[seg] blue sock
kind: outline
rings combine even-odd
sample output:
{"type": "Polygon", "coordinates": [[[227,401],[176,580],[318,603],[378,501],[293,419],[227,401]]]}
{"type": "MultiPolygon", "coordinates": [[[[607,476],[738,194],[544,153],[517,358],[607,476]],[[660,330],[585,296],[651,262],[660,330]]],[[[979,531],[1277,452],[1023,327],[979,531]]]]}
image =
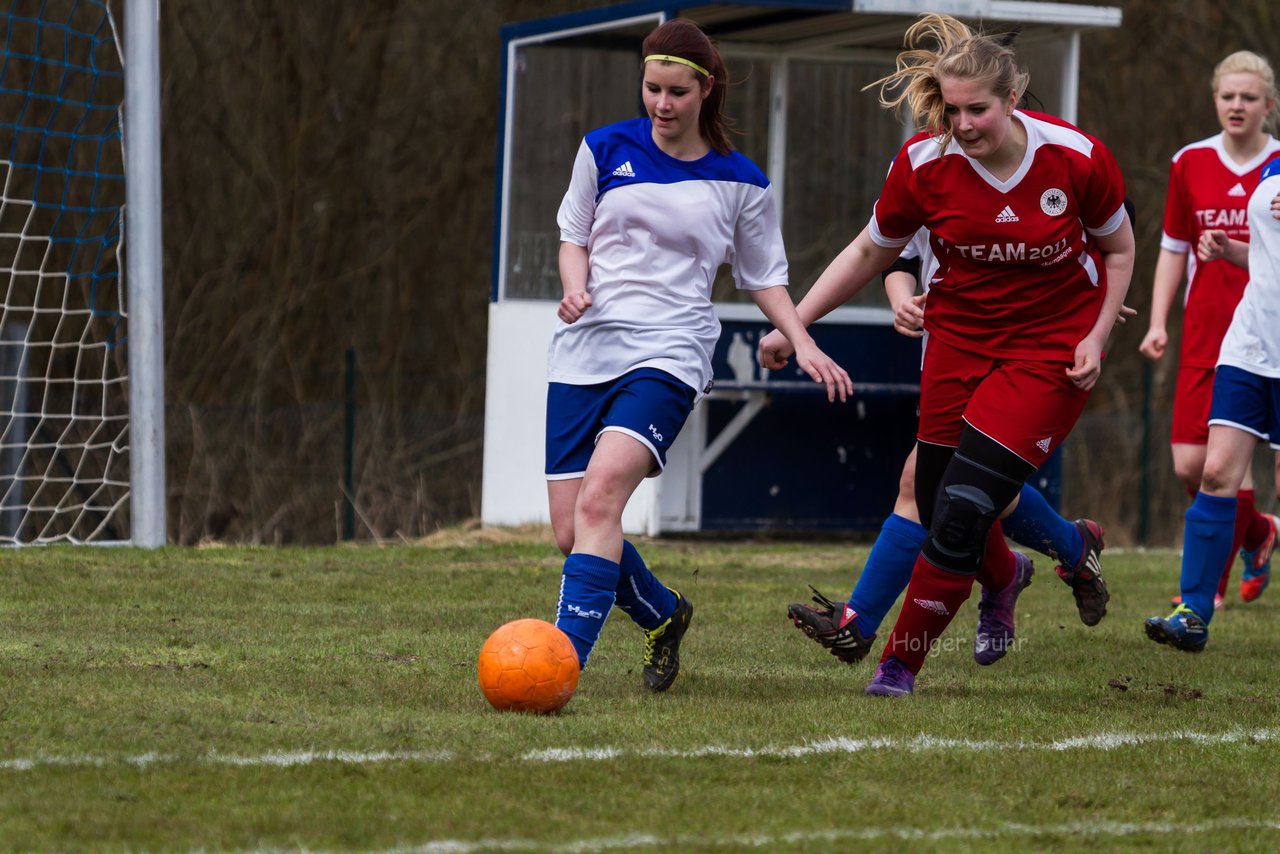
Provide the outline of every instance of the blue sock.
{"type": "Polygon", "coordinates": [[[1182,601],[1208,624],[1214,615],[1214,600],[1222,570],[1231,553],[1237,505],[1237,496],[1218,497],[1199,492],[1186,512],[1185,519],[1181,582],[1182,601]]]}
{"type": "Polygon", "coordinates": [[[886,519],[866,561],[849,601],[849,605],[858,614],[854,623],[865,638],[875,633],[889,610],[908,585],[914,565],[928,533],[922,525],[894,513],[886,519]]]}
{"type": "Polygon", "coordinates": [[[641,556],[632,543],[624,540],[620,564],[620,570],[616,592],[616,604],[647,632],[659,627],[674,613],[677,602],[676,595],[658,580],[648,568],[641,556]]]}
{"type": "Polygon", "coordinates": [[[567,557],[564,564],[556,624],[569,637],[577,652],[581,667],[585,667],[592,648],[599,636],[606,618],[614,603],[619,574],[619,565],[604,558],[582,553],[573,553],[567,557]]]}
{"type": "Polygon", "coordinates": [[[1041,493],[1030,485],[1024,484],[1020,493],[1019,502],[1015,510],[1001,521],[1005,535],[1017,543],[1051,557],[1064,567],[1072,568],[1079,561],[1083,551],[1083,541],[1076,525],[1055,512],[1041,493]]]}

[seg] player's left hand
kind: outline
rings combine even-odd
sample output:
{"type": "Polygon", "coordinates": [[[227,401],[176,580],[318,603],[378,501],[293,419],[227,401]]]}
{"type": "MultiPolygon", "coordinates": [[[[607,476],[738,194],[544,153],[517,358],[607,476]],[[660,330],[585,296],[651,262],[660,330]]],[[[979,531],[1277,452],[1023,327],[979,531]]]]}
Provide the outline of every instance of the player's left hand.
{"type": "Polygon", "coordinates": [[[1085,391],[1091,390],[1098,381],[1101,371],[1102,345],[1091,337],[1086,337],[1076,347],[1073,367],[1066,370],[1067,375],[1075,386],[1085,391]]]}
{"type": "Polygon", "coordinates": [[[1273,217],[1280,220],[1280,192],[1278,192],[1271,202],[1270,208],[1272,212],[1273,217]]]}
{"type": "Polygon", "coordinates": [[[813,343],[797,348],[796,355],[798,366],[816,382],[825,384],[829,402],[834,402],[837,394],[841,402],[845,402],[853,390],[851,381],[846,371],[830,358],[813,343]]]}
{"type": "Polygon", "coordinates": [[[927,299],[927,293],[913,296],[898,306],[894,313],[894,329],[899,333],[908,337],[919,338],[923,336],[925,306],[927,299]]]}
{"type": "Polygon", "coordinates": [[[1122,304],[1116,318],[1115,323],[1116,326],[1120,326],[1124,325],[1129,317],[1133,317],[1137,315],[1137,309],[1122,304]]]}
{"type": "Polygon", "coordinates": [[[1210,229],[1203,232],[1198,242],[1196,255],[1199,261],[1205,263],[1222,258],[1225,254],[1229,244],[1229,239],[1225,230],[1215,229],[1210,229]]]}

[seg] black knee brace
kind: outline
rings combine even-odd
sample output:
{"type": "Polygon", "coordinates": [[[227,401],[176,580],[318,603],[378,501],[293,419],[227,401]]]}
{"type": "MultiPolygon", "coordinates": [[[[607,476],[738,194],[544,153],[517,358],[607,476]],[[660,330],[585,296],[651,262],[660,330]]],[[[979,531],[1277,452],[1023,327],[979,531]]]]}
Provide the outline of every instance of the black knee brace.
{"type": "Polygon", "coordinates": [[[948,464],[938,489],[927,540],[922,550],[926,558],[938,568],[965,574],[976,574],[981,566],[990,529],[1001,513],[1020,491],[1023,482],[1035,470],[1029,464],[981,433],[966,427],[959,446],[948,464]]]}
{"type": "Polygon", "coordinates": [[[935,506],[934,521],[929,538],[923,547],[926,557],[937,566],[953,571],[976,575],[981,565],[988,533],[998,514],[993,498],[982,487],[971,484],[959,483],[943,486],[939,492],[935,506]]]}

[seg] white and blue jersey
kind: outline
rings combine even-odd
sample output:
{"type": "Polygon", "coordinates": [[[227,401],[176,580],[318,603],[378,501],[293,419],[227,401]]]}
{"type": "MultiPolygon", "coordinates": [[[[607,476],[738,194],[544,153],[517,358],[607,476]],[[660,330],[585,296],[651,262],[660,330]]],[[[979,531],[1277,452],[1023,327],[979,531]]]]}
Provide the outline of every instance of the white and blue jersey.
{"type": "Polygon", "coordinates": [[[1271,201],[1280,191],[1280,159],[1275,159],[1264,168],[1260,182],[1249,199],[1247,211],[1250,235],[1248,255],[1249,279],[1220,348],[1208,424],[1228,426],[1255,435],[1280,452],[1280,222],[1271,213],[1271,201]]]}
{"type": "Polygon", "coordinates": [[[1270,207],[1271,201],[1280,191],[1280,158],[1276,158],[1264,167],[1260,181],[1248,203],[1247,213],[1250,231],[1248,259],[1249,265],[1249,281],[1237,306],[1219,353],[1218,366],[1231,365],[1264,377],[1280,378],[1280,221],[1273,216],[1270,207]]]}
{"type": "Polygon", "coordinates": [[[721,329],[710,296],[719,265],[730,263],[737,287],[752,290],[788,284],[787,266],[774,194],[766,175],[742,154],[711,152],[695,161],[681,161],[662,152],[653,141],[648,117],[613,124],[588,133],[579,148],[570,184],[556,217],[563,241],[588,248],[587,289],[593,304],[575,324],[558,323],[548,353],[548,381],[577,385],[604,383],[642,366],[663,370],[703,395],[711,380],[711,356],[721,329]]]}

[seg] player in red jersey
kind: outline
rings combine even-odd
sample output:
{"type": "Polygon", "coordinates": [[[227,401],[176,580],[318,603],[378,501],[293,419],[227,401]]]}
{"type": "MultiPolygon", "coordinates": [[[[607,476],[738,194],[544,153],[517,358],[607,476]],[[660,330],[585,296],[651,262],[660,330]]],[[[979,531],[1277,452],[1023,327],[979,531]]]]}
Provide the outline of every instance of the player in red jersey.
{"type": "MultiPolygon", "coordinates": [[[[926,656],[979,579],[992,594],[982,604],[1008,613],[1024,584],[1023,567],[1004,542],[999,519],[1027,479],[1070,432],[1100,374],[1103,344],[1117,317],[1133,270],[1133,235],[1123,206],[1124,182],[1114,158],[1100,142],[1057,118],[1014,109],[1029,79],[1017,66],[1011,49],[947,16],[929,13],[909,28],[896,72],[879,82],[884,107],[906,105],[925,131],[909,139],[894,162],[868,226],[831,263],[796,309],[807,324],[838,306],[894,260],[919,227],[926,227],[939,268],[932,282],[924,323],[930,337],[922,372],[915,494],[928,537],[913,569],[906,599],[867,693],[892,696],[910,693],[926,656]]],[[[782,334],[773,331],[761,341],[761,360],[771,369],[783,368],[791,351],[782,334]]],[[[1073,587],[1098,580],[1086,568],[1063,579],[1073,587]]]]}
{"type": "MultiPolygon", "coordinates": [[[[1154,277],[1150,326],[1140,346],[1141,353],[1155,361],[1163,356],[1168,343],[1167,322],[1174,296],[1185,274],[1188,279],[1174,403],[1171,448],[1175,471],[1192,498],[1197,492],[1205,466],[1211,393],[1220,345],[1248,280],[1248,272],[1221,259],[1198,264],[1194,251],[1202,235],[1210,230],[1224,230],[1230,239],[1248,242],[1247,201],[1259,182],[1262,167],[1280,151],[1280,143],[1262,128],[1277,102],[1274,72],[1266,60],[1250,51],[1240,51],[1227,56],[1215,69],[1211,87],[1222,132],[1184,147],[1172,157],[1161,247],[1154,277]]],[[[1221,608],[1235,554],[1240,551],[1245,563],[1240,587],[1242,601],[1257,599],[1264,587],[1276,538],[1277,517],[1256,511],[1251,473],[1247,472],[1237,499],[1237,516],[1233,545],[1219,582],[1215,606],[1221,608]]]]}

